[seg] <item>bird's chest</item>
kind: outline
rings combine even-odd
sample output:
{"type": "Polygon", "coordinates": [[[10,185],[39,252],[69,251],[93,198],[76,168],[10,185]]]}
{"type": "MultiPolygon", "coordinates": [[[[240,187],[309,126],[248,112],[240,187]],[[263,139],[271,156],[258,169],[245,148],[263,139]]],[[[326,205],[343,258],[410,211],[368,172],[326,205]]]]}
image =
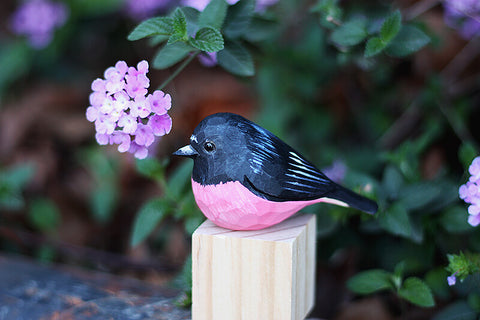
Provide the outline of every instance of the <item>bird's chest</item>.
{"type": "Polygon", "coordinates": [[[203,185],[197,182],[192,179],[192,189],[197,204],[204,215],[218,226],[234,230],[253,230],[262,229],[278,223],[282,221],[307,205],[313,203],[310,201],[298,201],[276,202],[261,198],[255,195],[238,181],[230,181],[222,183],[207,185],[203,185]]]}

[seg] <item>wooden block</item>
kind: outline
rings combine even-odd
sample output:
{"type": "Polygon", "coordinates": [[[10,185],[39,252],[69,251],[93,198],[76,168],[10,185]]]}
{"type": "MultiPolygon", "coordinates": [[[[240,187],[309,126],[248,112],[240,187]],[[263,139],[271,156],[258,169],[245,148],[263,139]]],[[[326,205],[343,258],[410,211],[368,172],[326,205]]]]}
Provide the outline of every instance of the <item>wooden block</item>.
{"type": "Polygon", "coordinates": [[[192,242],[192,270],[193,276],[192,299],[192,320],[253,320],[257,319],[286,320],[303,320],[314,305],[316,220],[314,215],[300,214],[277,225],[262,230],[252,231],[233,231],[219,227],[207,220],[194,232],[192,242]]]}

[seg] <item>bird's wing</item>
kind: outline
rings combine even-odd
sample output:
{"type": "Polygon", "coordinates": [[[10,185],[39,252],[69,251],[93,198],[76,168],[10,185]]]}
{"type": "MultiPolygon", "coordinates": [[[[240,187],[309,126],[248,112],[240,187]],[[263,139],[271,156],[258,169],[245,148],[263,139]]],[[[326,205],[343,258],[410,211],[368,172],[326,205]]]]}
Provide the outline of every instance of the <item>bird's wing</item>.
{"type": "Polygon", "coordinates": [[[277,137],[268,131],[254,124],[249,135],[250,139],[248,144],[251,152],[251,158],[248,160],[250,168],[247,172],[244,183],[252,191],[258,195],[273,201],[289,201],[310,200],[319,198],[334,190],[336,185],[313,165],[297,152],[277,137]]]}

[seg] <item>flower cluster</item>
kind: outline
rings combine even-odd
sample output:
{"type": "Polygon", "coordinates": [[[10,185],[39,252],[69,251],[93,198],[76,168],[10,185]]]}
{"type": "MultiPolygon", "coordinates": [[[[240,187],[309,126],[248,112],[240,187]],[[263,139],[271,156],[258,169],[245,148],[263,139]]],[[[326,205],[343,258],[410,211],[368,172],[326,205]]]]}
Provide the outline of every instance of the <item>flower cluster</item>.
{"type": "Polygon", "coordinates": [[[480,157],[476,157],[472,162],[469,168],[469,172],[471,175],[468,182],[459,188],[459,195],[465,202],[470,204],[468,211],[470,215],[468,219],[469,224],[475,227],[480,224],[480,157]]]}
{"type": "Polygon", "coordinates": [[[118,61],[115,66],[107,69],[104,74],[105,79],[97,79],[92,82],[92,88],[93,92],[90,96],[90,105],[87,109],[86,116],[89,121],[95,123],[97,142],[101,145],[118,144],[118,151],[123,152],[127,151],[134,154],[136,158],[143,159],[148,155],[148,149],[154,142],[155,138],[169,133],[173,123],[167,112],[171,106],[171,97],[159,90],[147,95],[150,82],[147,76],[149,66],[147,61],[138,62],[137,68],[127,66],[126,62],[118,61]]]}
{"type": "Polygon", "coordinates": [[[460,34],[463,38],[468,39],[480,34],[480,1],[476,0],[444,0],[445,12],[445,20],[448,25],[456,29],[458,29],[460,34]]]}
{"type": "Polygon", "coordinates": [[[17,34],[27,36],[28,39],[32,47],[39,49],[48,45],[52,39],[54,31],[65,23],[68,15],[67,7],[64,4],[52,2],[48,0],[30,0],[21,5],[13,14],[10,23],[12,31],[17,34]]]}

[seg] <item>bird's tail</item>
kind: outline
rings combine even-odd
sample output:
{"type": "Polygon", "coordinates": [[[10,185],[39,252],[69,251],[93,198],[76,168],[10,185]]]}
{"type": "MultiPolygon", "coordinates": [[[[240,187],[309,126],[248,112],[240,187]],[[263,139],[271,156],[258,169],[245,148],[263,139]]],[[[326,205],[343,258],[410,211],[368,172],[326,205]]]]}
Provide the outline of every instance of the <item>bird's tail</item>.
{"type": "Polygon", "coordinates": [[[343,203],[336,203],[341,205],[344,203],[348,206],[365,212],[370,214],[374,214],[378,211],[378,206],[376,202],[341,186],[337,185],[336,189],[328,194],[326,198],[337,200],[343,203]]]}

